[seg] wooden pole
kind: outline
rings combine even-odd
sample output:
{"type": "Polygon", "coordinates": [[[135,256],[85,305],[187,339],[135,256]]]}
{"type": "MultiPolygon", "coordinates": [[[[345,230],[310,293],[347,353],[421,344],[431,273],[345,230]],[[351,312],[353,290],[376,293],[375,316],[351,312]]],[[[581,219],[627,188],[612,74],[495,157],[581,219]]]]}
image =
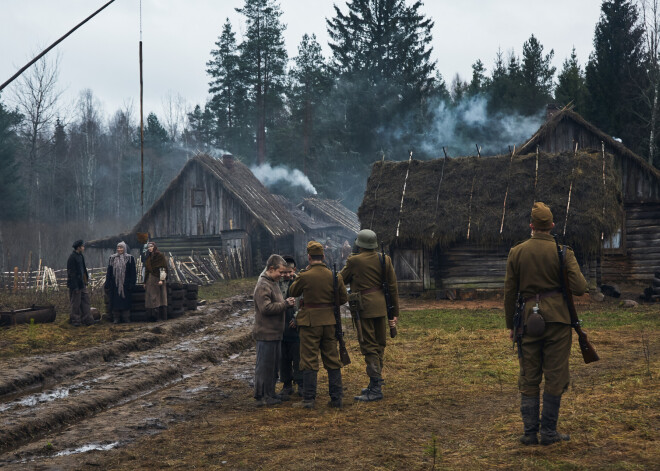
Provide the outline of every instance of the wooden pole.
{"type": "MultiPolygon", "coordinates": [[[[433,219],[434,227],[437,227],[436,220],[437,216],[437,212],[439,204],[439,198],[440,188],[443,180],[445,164],[447,160],[447,155],[445,152],[445,157],[443,160],[440,179],[438,184],[436,196],[436,202],[434,214],[433,219]]],[[[432,234],[432,238],[433,238],[435,233],[435,228],[432,234]]]]}
{"type": "Polygon", "coordinates": [[[536,148],[536,152],[535,171],[534,194],[534,202],[536,202],[537,190],[538,176],[539,156],[539,147],[537,144],[536,148]]]}
{"type": "Polygon", "coordinates": [[[409,153],[408,165],[404,182],[400,206],[399,219],[397,224],[396,237],[399,237],[401,218],[402,217],[403,205],[405,197],[407,182],[408,177],[413,153],[412,150],[409,153]]]}
{"type": "Polygon", "coordinates": [[[508,172],[507,180],[507,184],[503,205],[503,212],[501,222],[500,235],[502,235],[505,216],[506,210],[506,205],[508,196],[508,192],[510,183],[511,170],[513,157],[513,153],[515,150],[515,146],[513,151],[510,150],[510,162],[508,172]]]}
{"type": "Polygon", "coordinates": [[[16,265],[14,268],[14,277],[13,292],[16,293],[18,288],[18,268],[16,265]]]}

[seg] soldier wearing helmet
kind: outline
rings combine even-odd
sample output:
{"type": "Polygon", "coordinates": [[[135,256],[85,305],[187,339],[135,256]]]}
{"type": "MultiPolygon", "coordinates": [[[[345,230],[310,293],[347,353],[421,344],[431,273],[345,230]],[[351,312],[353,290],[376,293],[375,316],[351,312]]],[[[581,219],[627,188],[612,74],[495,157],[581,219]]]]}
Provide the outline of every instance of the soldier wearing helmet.
{"type": "Polygon", "coordinates": [[[377,251],[378,245],[376,233],[365,228],[358,233],[355,243],[358,248],[358,253],[350,256],[341,272],[341,276],[346,284],[350,284],[351,295],[359,298],[358,302],[362,327],[363,338],[359,345],[366,362],[366,372],[369,377],[369,385],[362,390],[362,394],[353,399],[360,401],[375,401],[383,398],[382,388],[383,382],[382,373],[384,353],[388,328],[387,309],[385,297],[382,287],[383,281],[387,282],[394,310],[394,319],[389,321],[389,327],[396,326],[399,311],[397,281],[391,258],[384,254],[385,270],[385,280],[383,278],[382,259],[383,255],[377,251]]]}

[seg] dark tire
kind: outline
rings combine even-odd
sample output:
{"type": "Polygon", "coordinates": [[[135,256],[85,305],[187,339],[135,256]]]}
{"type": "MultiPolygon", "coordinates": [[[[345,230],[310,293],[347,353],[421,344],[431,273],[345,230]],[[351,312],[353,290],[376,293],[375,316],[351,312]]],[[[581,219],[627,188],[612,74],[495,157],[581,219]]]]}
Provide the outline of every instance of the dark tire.
{"type": "Polygon", "coordinates": [[[184,302],[183,299],[178,299],[180,300],[173,300],[170,302],[168,302],[168,309],[170,305],[171,306],[175,309],[179,309],[183,307],[184,302]]]}
{"type": "Polygon", "coordinates": [[[199,285],[195,284],[187,284],[186,286],[185,284],[186,291],[191,292],[198,292],[199,288],[199,285]]]}
{"type": "Polygon", "coordinates": [[[132,292],[131,295],[131,299],[132,303],[144,303],[145,299],[146,293],[142,292],[132,292]]]}
{"type": "Polygon", "coordinates": [[[184,288],[184,286],[182,283],[176,282],[167,282],[167,287],[169,291],[171,289],[172,291],[185,289],[184,288]]]}
{"type": "Polygon", "coordinates": [[[197,301],[198,297],[198,293],[194,292],[187,292],[185,296],[185,299],[188,300],[192,300],[197,301]]]}
{"type": "Polygon", "coordinates": [[[184,297],[186,292],[183,290],[175,290],[177,291],[172,291],[171,295],[168,294],[168,298],[170,298],[173,300],[182,300],[184,297]]]}
{"type": "Polygon", "coordinates": [[[656,287],[660,287],[660,278],[657,278],[657,277],[652,280],[652,286],[656,287]]]}
{"type": "Polygon", "coordinates": [[[192,302],[188,302],[184,303],[184,306],[185,310],[196,310],[198,305],[196,301],[192,302]]]}
{"type": "Polygon", "coordinates": [[[143,284],[138,284],[136,285],[135,285],[132,291],[133,294],[138,293],[143,293],[145,292],[145,288],[143,284]]]}

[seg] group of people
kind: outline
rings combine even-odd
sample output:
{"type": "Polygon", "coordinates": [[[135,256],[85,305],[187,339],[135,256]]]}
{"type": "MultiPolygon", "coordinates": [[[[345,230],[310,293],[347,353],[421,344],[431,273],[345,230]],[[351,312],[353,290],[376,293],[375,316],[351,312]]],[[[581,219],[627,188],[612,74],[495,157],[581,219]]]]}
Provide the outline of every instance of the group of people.
{"type": "Polygon", "coordinates": [[[347,284],[352,293],[361,293],[361,303],[359,315],[363,334],[360,340],[360,348],[365,360],[369,384],[353,399],[367,402],[383,399],[382,374],[387,328],[396,326],[398,315],[398,301],[396,277],[390,257],[376,251],[378,246],[376,235],[372,230],[361,230],[356,239],[357,252],[350,256],[341,272],[335,274],[324,262],[324,245],[312,240],[307,245],[308,266],[296,274],[295,260],[275,254],[269,257],[266,268],[259,278],[254,292],[255,320],[253,335],[256,341],[257,356],[255,369],[254,396],[258,405],[271,406],[289,399],[295,383],[302,401],[295,403],[295,407],[314,408],[317,394],[317,378],[321,362],[327,371],[328,381],[329,407],[343,407],[343,389],[337,323],[334,309],[348,301],[347,284]],[[392,301],[393,317],[388,321],[383,282],[387,284],[392,301]],[[283,384],[282,391],[276,392],[277,372],[283,384]]]}
{"type": "MultiPolygon", "coordinates": [[[[106,280],[104,285],[109,301],[109,310],[111,314],[113,323],[130,322],[131,296],[137,281],[136,263],[134,258],[129,252],[127,244],[122,241],[117,244],[115,253],[110,256],[106,273],[106,280]]],[[[70,310],[70,323],[75,327],[94,324],[99,321],[94,319],[91,313],[91,306],[89,293],[87,288],[89,281],[89,273],[86,266],[84,255],[85,245],[83,240],[76,240],[72,246],[73,250],[67,261],[67,286],[69,290],[70,310]]],[[[154,241],[148,241],[145,245],[141,256],[144,265],[145,295],[145,307],[148,312],[148,317],[153,320],[167,320],[167,296],[166,283],[168,271],[166,258],[158,249],[154,241]]]]}

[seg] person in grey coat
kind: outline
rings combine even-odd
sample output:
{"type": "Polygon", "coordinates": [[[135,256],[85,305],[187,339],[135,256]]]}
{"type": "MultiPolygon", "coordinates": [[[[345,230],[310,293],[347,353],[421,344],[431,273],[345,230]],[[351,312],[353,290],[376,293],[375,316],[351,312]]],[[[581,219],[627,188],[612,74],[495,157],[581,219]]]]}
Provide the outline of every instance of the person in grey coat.
{"type": "Polygon", "coordinates": [[[285,260],[281,256],[274,254],[268,258],[266,269],[260,276],[254,290],[255,320],[253,331],[253,337],[256,341],[256,351],[257,355],[255,368],[254,395],[258,406],[269,406],[281,403],[282,397],[275,392],[275,387],[281,352],[281,342],[283,337],[286,307],[294,305],[295,299],[291,298],[283,299],[280,289],[277,283],[287,268],[285,260]]]}

